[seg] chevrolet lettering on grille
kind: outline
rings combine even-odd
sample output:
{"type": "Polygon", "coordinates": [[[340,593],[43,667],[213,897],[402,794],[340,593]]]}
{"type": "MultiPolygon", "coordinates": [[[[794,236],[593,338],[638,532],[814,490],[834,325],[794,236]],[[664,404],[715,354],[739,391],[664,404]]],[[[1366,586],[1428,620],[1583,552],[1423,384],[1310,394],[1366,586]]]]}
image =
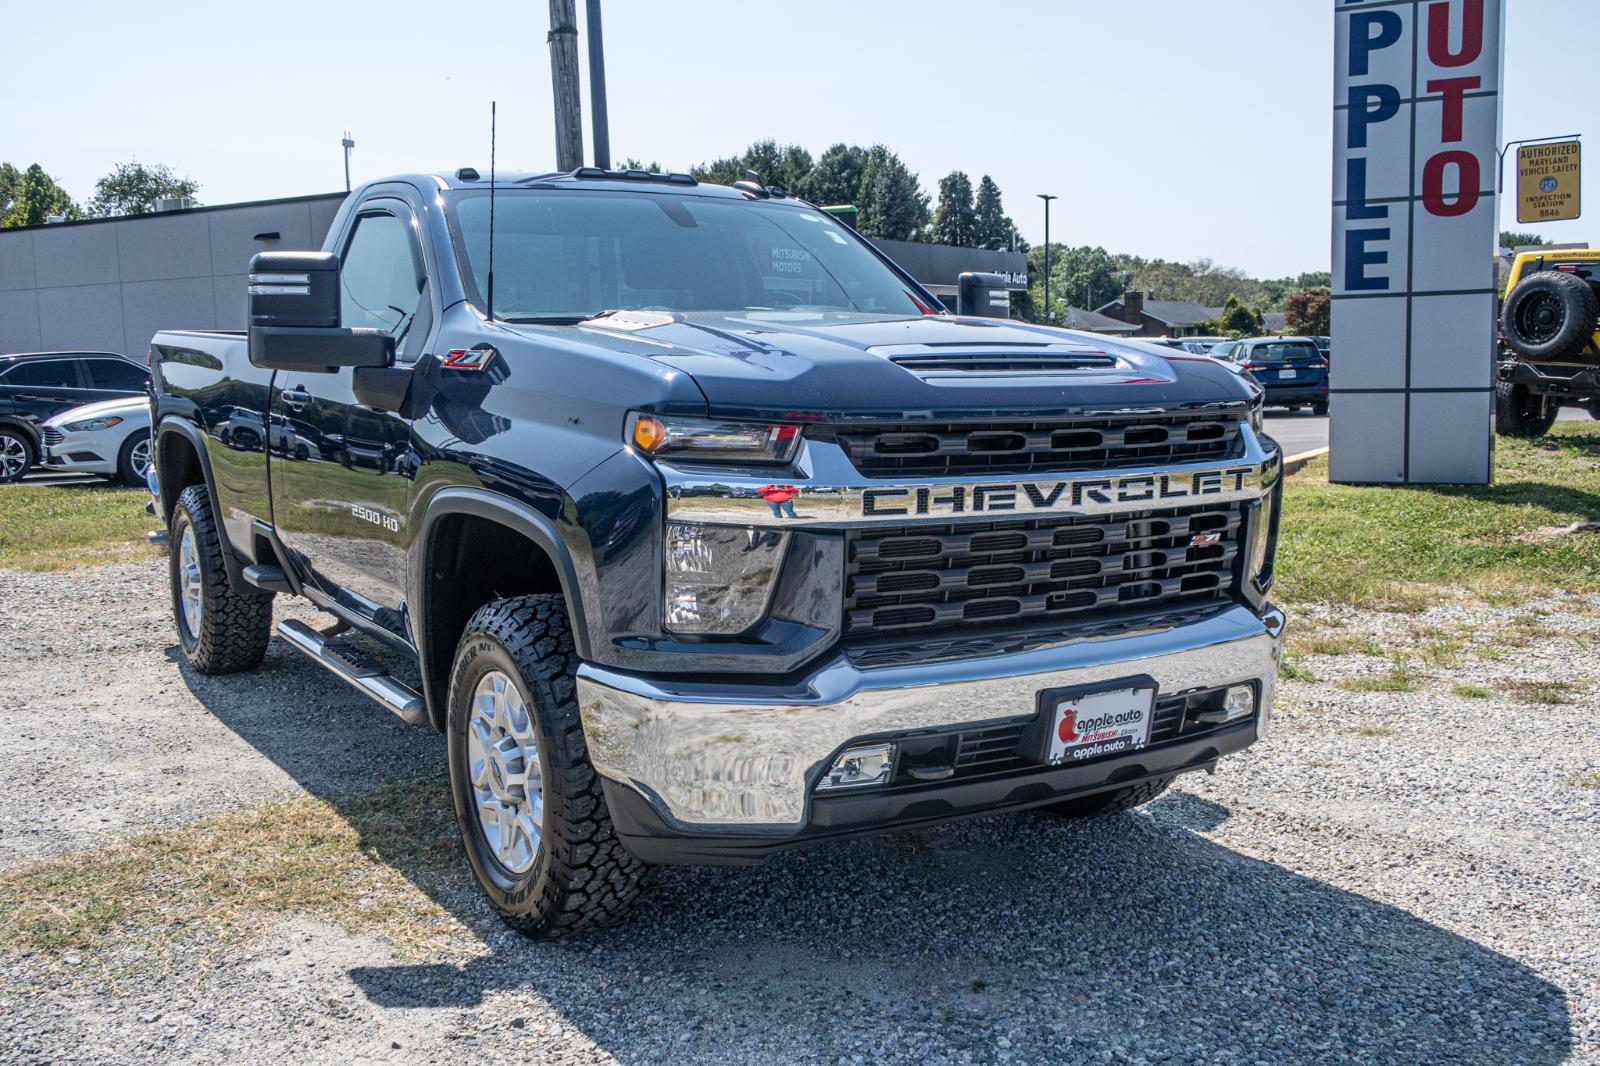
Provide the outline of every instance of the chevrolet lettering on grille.
{"type": "Polygon", "coordinates": [[[1147,474],[1040,481],[1027,481],[919,487],[886,486],[865,488],[859,493],[861,518],[943,516],[1000,513],[1027,514],[1095,510],[1114,505],[1171,505],[1182,501],[1232,497],[1256,490],[1260,483],[1260,467],[1252,464],[1178,474],[1147,474]]]}

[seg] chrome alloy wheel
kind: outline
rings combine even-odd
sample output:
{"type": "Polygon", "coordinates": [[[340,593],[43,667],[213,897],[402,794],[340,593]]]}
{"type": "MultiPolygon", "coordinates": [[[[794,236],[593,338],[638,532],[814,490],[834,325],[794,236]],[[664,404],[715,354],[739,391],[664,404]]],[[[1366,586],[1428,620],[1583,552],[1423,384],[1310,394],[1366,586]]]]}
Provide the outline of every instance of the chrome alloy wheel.
{"type": "Polygon", "coordinates": [[[151,462],[151,446],[149,436],[140,438],[133,446],[130,452],[130,463],[140,482],[146,481],[151,462]]]}
{"type": "Polygon", "coordinates": [[[538,744],[530,712],[518,688],[505,673],[493,669],[480,680],[474,692],[467,730],[468,765],[481,832],[501,865],[517,876],[532,868],[540,846],[544,808],[538,744]]]}
{"type": "Polygon", "coordinates": [[[192,525],[185,524],[178,546],[179,592],[184,624],[191,638],[199,639],[203,617],[202,580],[195,534],[192,525]]]}
{"type": "Polygon", "coordinates": [[[28,461],[28,454],[26,444],[18,438],[7,434],[0,434],[0,482],[15,480],[23,473],[28,461]]]}

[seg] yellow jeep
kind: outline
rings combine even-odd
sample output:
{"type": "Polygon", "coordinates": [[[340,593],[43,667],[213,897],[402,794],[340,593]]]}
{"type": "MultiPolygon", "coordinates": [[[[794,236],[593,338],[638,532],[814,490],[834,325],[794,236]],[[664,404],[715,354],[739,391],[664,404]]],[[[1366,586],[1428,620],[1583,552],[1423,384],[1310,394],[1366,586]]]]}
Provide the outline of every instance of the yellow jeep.
{"type": "Polygon", "coordinates": [[[1600,250],[1552,249],[1520,252],[1516,257],[1508,281],[1500,321],[1504,346],[1496,368],[1496,426],[1499,433],[1517,436],[1539,436],[1548,431],[1563,403],[1583,406],[1600,419],[1600,250]]]}

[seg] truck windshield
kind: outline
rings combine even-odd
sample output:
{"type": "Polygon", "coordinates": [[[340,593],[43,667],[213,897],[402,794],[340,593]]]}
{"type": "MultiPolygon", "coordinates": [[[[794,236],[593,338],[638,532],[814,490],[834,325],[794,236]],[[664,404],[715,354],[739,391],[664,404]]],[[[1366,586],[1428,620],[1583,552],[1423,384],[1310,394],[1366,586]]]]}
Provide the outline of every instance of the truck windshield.
{"type": "MultiPolygon", "coordinates": [[[[851,234],[821,212],[794,203],[760,202],[658,192],[563,190],[496,191],[494,315],[504,320],[540,321],[587,318],[603,310],[846,312],[917,315],[922,310],[904,282],[851,234]]],[[[488,192],[467,192],[452,199],[456,234],[479,294],[487,292],[489,209],[488,192]]]]}

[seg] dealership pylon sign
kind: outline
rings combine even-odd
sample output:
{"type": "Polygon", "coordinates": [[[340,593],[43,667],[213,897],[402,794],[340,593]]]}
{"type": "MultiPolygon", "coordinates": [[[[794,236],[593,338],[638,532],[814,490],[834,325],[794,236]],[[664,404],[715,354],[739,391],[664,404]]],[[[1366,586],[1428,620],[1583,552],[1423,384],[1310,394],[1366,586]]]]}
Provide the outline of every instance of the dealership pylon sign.
{"type": "Polygon", "coordinates": [[[1330,469],[1334,481],[1370,483],[1487,483],[1491,477],[1494,322],[1496,317],[1497,169],[1500,134],[1504,0],[1344,0],[1335,4],[1337,28],[1334,116],[1333,279],[1330,469]]]}

